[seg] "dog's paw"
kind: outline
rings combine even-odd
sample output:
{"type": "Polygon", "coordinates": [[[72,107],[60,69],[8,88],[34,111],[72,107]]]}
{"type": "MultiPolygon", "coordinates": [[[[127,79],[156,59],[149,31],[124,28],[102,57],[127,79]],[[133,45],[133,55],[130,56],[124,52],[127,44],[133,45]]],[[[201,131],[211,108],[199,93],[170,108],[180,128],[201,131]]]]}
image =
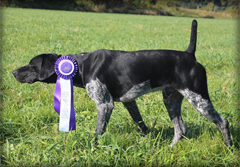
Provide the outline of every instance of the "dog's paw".
{"type": "Polygon", "coordinates": [[[138,131],[143,134],[147,134],[148,130],[147,126],[141,126],[143,127],[138,126],[138,131]]]}

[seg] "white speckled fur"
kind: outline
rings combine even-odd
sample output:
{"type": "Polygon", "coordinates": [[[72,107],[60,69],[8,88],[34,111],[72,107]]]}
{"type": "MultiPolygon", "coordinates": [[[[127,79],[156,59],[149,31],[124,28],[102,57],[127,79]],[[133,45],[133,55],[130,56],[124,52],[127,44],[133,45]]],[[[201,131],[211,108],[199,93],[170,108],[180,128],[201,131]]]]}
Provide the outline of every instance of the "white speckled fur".
{"type": "Polygon", "coordinates": [[[185,90],[179,90],[179,91],[184,97],[188,99],[188,100],[196,109],[198,111],[204,115],[205,117],[207,114],[206,112],[208,107],[214,108],[213,107],[210,101],[206,99],[203,99],[202,96],[188,89],[183,89],[185,90]]]}
{"type": "Polygon", "coordinates": [[[132,101],[138,97],[139,97],[150,92],[158,91],[164,89],[164,87],[159,87],[152,89],[150,83],[150,81],[148,80],[146,81],[134,86],[126,93],[121,97],[120,96],[119,101],[124,102],[128,102],[132,101]]]}
{"type": "Polygon", "coordinates": [[[98,113],[97,126],[96,133],[100,135],[105,132],[107,124],[109,121],[114,105],[113,99],[109,92],[108,93],[107,87],[103,84],[96,78],[96,80],[92,80],[86,85],[86,89],[90,98],[94,101],[97,107],[98,113]]]}

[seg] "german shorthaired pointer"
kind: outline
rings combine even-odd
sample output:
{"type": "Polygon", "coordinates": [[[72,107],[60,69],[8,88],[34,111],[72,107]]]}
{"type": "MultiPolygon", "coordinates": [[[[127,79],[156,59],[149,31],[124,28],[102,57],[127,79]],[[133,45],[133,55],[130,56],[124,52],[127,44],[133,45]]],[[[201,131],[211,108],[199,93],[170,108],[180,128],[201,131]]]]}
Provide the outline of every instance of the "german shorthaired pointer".
{"type": "MultiPolygon", "coordinates": [[[[73,80],[74,86],[85,88],[90,98],[95,102],[98,113],[96,133],[100,135],[104,133],[114,107],[114,101],[118,102],[122,102],[129,112],[134,121],[137,123],[140,131],[147,132],[147,128],[138,109],[135,99],[142,95],[150,92],[162,90],[164,102],[174,127],[174,137],[170,146],[175,145],[182,137],[186,132],[186,128],[182,119],[181,112],[181,106],[184,96],[192,104],[195,109],[212,122],[217,125],[225,140],[227,147],[232,145],[228,121],[215,110],[210,100],[208,92],[206,72],[204,67],[196,61],[195,55],[197,36],[197,21],[193,20],[189,47],[186,51],[166,50],[153,50],[127,51],[102,50],[86,53],[68,55],[76,60],[79,68],[77,73],[73,80]]],[[[33,83],[37,81],[48,83],[56,83],[57,76],[54,69],[54,65],[56,61],[61,55],[53,54],[42,54],[33,58],[28,65],[13,71],[15,78],[22,83],[33,83]]]]}

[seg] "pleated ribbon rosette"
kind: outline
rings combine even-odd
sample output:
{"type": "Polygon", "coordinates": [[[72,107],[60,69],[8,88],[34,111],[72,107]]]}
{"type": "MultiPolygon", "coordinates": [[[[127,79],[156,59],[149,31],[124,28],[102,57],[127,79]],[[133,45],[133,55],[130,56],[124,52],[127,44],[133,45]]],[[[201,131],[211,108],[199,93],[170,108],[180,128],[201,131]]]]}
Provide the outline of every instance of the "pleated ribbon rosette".
{"type": "Polygon", "coordinates": [[[55,71],[58,77],[57,78],[55,91],[54,96],[54,108],[59,115],[59,130],[62,131],[68,132],[71,130],[76,130],[76,123],[74,107],[73,90],[73,82],[72,78],[76,75],[77,71],[78,68],[77,63],[72,57],[66,56],[62,56],[56,61],[55,66],[55,71]]]}

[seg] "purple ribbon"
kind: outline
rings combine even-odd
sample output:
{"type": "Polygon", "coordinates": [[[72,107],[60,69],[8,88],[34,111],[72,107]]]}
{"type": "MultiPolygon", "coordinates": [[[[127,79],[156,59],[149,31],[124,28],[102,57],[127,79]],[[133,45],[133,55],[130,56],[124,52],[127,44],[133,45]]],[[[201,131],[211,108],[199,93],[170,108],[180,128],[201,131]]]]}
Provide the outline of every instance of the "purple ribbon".
{"type": "Polygon", "coordinates": [[[71,108],[70,117],[69,130],[76,130],[76,122],[74,109],[73,90],[73,82],[72,78],[76,75],[77,71],[78,68],[77,63],[72,57],[66,56],[62,56],[56,61],[55,66],[55,71],[58,77],[56,82],[56,86],[54,96],[54,108],[59,115],[60,115],[60,110],[61,92],[61,85],[60,78],[62,78],[66,80],[70,80],[71,90],[70,89],[71,95],[71,108]]]}

